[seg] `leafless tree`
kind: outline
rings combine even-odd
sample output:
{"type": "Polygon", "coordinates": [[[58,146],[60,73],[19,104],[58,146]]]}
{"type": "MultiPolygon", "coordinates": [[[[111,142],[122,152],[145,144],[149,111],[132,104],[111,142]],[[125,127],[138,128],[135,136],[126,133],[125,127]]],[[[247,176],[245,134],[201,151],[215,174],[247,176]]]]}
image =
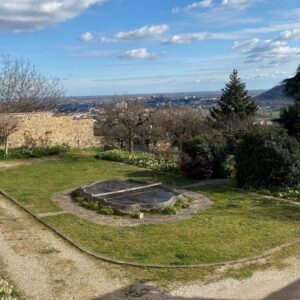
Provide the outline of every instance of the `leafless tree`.
{"type": "Polygon", "coordinates": [[[118,103],[111,107],[106,109],[106,117],[105,126],[112,128],[116,128],[115,133],[116,134],[115,138],[118,138],[120,132],[127,141],[127,148],[129,152],[133,152],[133,147],[134,139],[138,134],[141,127],[146,125],[150,120],[151,111],[148,109],[144,103],[137,101],[127,101],[129,102],[118,103]]]}
{"type": "Polygon", "coordinates": [[[65,92],[61,84],[58,78],[50,79],[40,74],[32,63],[28,60],[22,58],[20,59],[14,59],[9,56],[2,56],[2,66],[0,70],[0,112],[25,112],[39,110],[52,109],[59,99],[61,99],[65,92]]]}
{"type": "Polygon", "coordinates": [[[4,153],[6,157],[8,154],[8,139],[10,135],[17,131],[19,124],[18,120],[16,118],[11,116],[7,114],[0,114],[0,144],[4,145],[4,153]]]}
{"type": "Polygon", "coordinates": [[[205,116],[201,110],[188,107],[176,107],[174,108],[169,108],[156,111],[153,117],[154,121],[153,125],[156,129],[156,134],[161,136],[161,138],[165,140],[169,140],[172,145],[177,146],[181,149],[184,141],[189,138],[197,135],[207,130],[208,126],[205,116]]]}

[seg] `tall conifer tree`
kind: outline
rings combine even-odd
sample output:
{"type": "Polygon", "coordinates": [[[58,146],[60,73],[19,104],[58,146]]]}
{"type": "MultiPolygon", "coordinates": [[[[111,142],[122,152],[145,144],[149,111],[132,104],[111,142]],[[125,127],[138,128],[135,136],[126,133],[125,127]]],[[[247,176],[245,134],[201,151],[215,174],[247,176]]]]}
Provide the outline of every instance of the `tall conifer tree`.
{"type": "Polygon", "coordinates": [[[246,84],[238,77],[238,71],[234,69],[230,76],[230,80],[222,91],[222,94],[217,106],[211,109],[211,118],[214,123],[214,127],[221,129],[223,133],[227,138],[229,147],[231,151],[234,151],[236,144],[236,142],[239,137],[241,132],[246,129],[253,124],[254,117],[258,109],[257,105],[249,94],[246,88],[246,84]]]}
{"type": "Polygon", "coordinates": [[[222,95],[220,99],[217,107],[212,108],[211,113],[212,118],[216,121],[220,123],[226,123],[224,125],[229,122],[233,121],[243,120],[254,116],[258,109],[258,107],[249,94],[246,88],[246,84],[238,77],[238,71],[234,70],[230,76],[230,80],[222,91],[222,95]]]}

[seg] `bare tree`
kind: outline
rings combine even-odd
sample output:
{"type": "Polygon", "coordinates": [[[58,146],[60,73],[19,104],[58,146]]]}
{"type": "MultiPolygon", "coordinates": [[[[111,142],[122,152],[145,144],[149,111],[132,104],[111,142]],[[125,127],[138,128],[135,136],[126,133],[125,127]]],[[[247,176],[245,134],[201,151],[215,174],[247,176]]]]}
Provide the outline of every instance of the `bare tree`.
{"type": "Polygon", "coordinates": [[[8,139],[10,135],[17,131],[19,124],[18,120],[10,115],[5,114],[0,114],[0,144],[4,145],[4,153],[6,157],[8,154],[8,139]]]}
{"type": "Polygon", "coordinates": [[[149,123],[151,112],[145,105],[144,103],[137,101],[129,101],[127,102],[119,103],[111,107],[106,109],[106,126],[113,128],[114,127],[119,129],[114,132],[117,136],[122,132],[125,137],[127,141],[127,148],[129,152],[133,152],[133,148],[134,138],[139,134],[139,129],[147,123],[149,123]]]}
{"type": "Polygon", "coordinates": [[[22,58],[20,59],[13,59],[9,56],[2,56],[2,66],[0,70],[0,111],[5,112],[25,112],[37,110],[53,109],[58,100],[61,99],[65,92],[61,85],[60,80],[56,78],[52,79],[47,78],[39,73],[37,71],[34,65],[28,60],[22,58]]]}
{"type": "Polygon", "coordinates": [[[169,140],[173,146],[178,146],[180,150],[184,141],[189,138],[197,135],[206,130],[208,126],[206,120],[205,116],[201,110],[188,107],[176,107],[167,109],[157,110],[155,113],[153,126],[156,128],[156,134],[160,134],[161,138],[165,140],[169,140]]]}

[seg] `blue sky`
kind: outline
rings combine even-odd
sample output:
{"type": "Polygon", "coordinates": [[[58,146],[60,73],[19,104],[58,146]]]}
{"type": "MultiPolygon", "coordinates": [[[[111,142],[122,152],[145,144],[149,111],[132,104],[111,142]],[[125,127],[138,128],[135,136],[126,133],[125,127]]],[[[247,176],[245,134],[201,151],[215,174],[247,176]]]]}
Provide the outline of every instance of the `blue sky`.
{"type": "Polygon", "coordinates": [[[56,76],[62,79],[69,95],[88,95],[138,93],[199,91],[221,90],[233,68],[237,68],[249,89],[268,89],[282,80],[293,75],[300,61],[300,4],[298,0],[125,0],[0,0],[0,53],[29,58],[41,72],[48,76],[56,76]]]}

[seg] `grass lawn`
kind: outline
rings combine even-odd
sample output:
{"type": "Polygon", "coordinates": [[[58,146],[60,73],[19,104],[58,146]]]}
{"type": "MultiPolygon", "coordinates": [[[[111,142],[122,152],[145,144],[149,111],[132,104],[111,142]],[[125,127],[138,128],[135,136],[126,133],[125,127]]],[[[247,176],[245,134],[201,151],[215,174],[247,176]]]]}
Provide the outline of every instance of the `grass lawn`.
{"type": "Polygon", "coordinates": [[[84,158],[80,157],[76,158],[72,157],[65,158],[67,159],[48,161],[49,162],[21,166],[4,171],[0,171],[0,188],[8,192],[22,203],[28,206],[33,212],[38,213],[56,211],[61,210],[51,201],[51,197],[55,192],[65,190],[69,188],[75,188],[97,180],[133,178],[138,178],[148,180],[158,180],[170,183],[180,184],[189,183],[190,181],[185,180],[175,175],[169,175],[122,164],[100,160],[89,157],[84,158]]]}
{"type": "MultiPolygon", "coordinates": [[[[128,227],[118,228],[99,225],[85,221],[71,214],[49,217],[45,219],[73,239],[94,252],[114,258],[135,262],[179,265],[216,262],[241,258],[259,254],[276,246],[300,236],[300,207],[265,199],[261,197],[220,187],[206,186],[195,190],[210,197],[215,203],[214,207],[190,219],[179,222],[160,225],[143,225],[136,227],[128,227]]],[[[91,158],[85,158],[74,160],[55,161],[39,164],[23,166],[1,172],[0,188],[5,190],[36,212],[44,212],[58,209],[51,201],[51,196],[54,192],[78,186],[100,179],[137,177],[146,179],[155,178],[169,182],[184,183],[180,178],[143,170],[136,167],[122,165],[110,162],[95,160],[91,158]]]]}

